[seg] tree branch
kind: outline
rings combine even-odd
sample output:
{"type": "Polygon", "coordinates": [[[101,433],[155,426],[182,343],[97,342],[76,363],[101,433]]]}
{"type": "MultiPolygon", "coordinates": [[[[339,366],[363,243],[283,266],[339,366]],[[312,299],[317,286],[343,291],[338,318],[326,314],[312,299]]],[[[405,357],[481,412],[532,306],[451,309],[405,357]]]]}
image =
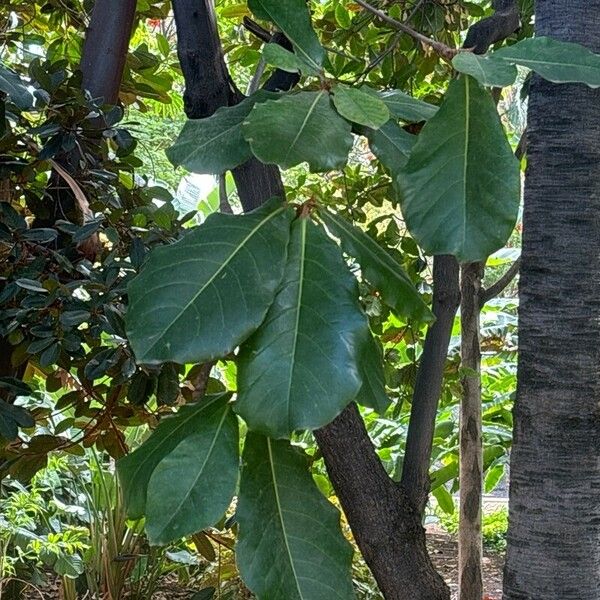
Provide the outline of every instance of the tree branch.
{"type": "Polygon", "coordinates": [[[460,303],[459,264],[453,256],[435,256],[434,260],[433,275],[433,310],[436,320],[427,332],[414,388],[412,406],[401,479],[401,485],[405,493],[420,514],[424,511],[430,489],[429,471],[437,410],[443,382],[443,377],[455,316],[460,303]]]}
{"type": "Polygon", "coordinates": [[[457,53],[457,49],[452,48],[443,43],[428,37],[416,31],[404,23],[398,21],[370,4],[364,0],[356,0],[356,3],[395,29],[399,30],[407,34],[416,40],[432,48],[438,55],[447,60],[451,60],[457,53]]]}
{"type": "Polygon", "coordinates": [[[521,262],[521,258],[518,258],[511,266],[505,274],[495,283],[488,288],[480,291],[480,308],[483,308],[484,305],[504,291],[508,285],[512,282],[519,272],[521,262]]]}
{"type": "Polygon", "coordinates": [[[493,0],[492,4],[495,12],[492,16],[485,18],[471,26],[468,31],[463,47],[470,50],[476,54],[484,54],[492,44],[496,43],[506,38],[515,32],[520,26],[520,17],[518,5],[516,0],[493,0]]]}

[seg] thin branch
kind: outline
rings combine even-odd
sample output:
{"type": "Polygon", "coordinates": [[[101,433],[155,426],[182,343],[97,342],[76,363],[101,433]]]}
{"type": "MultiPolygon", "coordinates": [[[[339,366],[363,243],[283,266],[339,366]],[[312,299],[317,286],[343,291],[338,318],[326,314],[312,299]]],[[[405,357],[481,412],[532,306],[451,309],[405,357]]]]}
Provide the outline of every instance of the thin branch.
{"type": "Polygon", "coordinates": [[[401,31],[409,35],[414,39],[430,47],[439,55],[443,58],[450,60],[458,53],[457,49],[452,48],[443,43],[428,37],[416,31],[407,25],[391,17],[384,12],[380,10],[363,0],[355,0],[359,5],[392,27],[401,31]]]}
{"type": "Polygon", "coordinates": [[[495,283],[488,288],[481,291],[480,296],[480,307],[482,308],[487,302],[496,297],[505,290],[514,279],[519,272],[521,261],[519,257],[511,266],[505,274],[495,283]]]}

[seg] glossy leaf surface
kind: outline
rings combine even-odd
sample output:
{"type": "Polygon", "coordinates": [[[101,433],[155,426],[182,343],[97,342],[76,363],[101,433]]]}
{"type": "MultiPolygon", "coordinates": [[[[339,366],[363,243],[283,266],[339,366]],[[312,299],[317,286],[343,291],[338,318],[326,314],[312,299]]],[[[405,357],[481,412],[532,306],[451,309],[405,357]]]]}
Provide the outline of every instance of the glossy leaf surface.
{"type": "Polygon", "coordinates": [[[342,246],[346,253],[354,257],[359,263],[365,277],[380,293],[384,302],[398,314],[419,320],[430,320],[432,316],[428,308],[412,282],[399,263],[362,230],[354,226],[343,218],[323,209],[319,214],[328,228],[335,236],[340,238],[342,246]]]}
{"type": "Polygon", "coordinates": [[[186,122],[174,145],[167,150],[167,156],[174,166],[183,166],[191,172],[218,175],[243,163],[252,157],[250,147],[242,135],[242,124],[249,114],[255,104],[277,96],[275,94],[261,90],[235,106],[219,108],[212,116],[205,119],[193,119],[186,122]]]}
{"type": "Polygon", "coordinates": [[[306,455],[286,441],[275,441],[254,433],[249,433],[246,439],[238,504],[236,516],[240,527],[238,543],[236,547],[236,560],[243,580],[260,600],[351,600],[354,596],[350,574],[352,550],[341,531],[339,513],[322,495],[310,475],[306,455]]]}
{"type": "Polygon", "coordinates": [[[182,441],[198,432],[201,428],[207,412],[211,407],[229,399],[229,395],[219,395],[206,398],[200,403],[184,405],[175,415],[164,418],[148,439],[132,453],[118,461],[117,470],[122,487],[124,500],[128,516],[132,519],[140,519],[146,512],[146,505],[148,484],[153,473],[160,462],[173,451],[182,441]]]}
{"type": "Polygon", "coordinates": [[[251,11],[260,18],[267,19],[273,22],[286,36],[293,45],[298,56],[319,72],[325,57],[325,50],[321,45],[312,26],[309,10],[305,0],[248,0],[248,5],[251,11]]]}
{"type": "Polygon", "coordinates": [[[203,401],[201,406],[202,418],[197,424],[196,431],[186,437],[167,455],[160,461],[152,473],[148,486],[147,495],[146,528],[151,544],[162,545],[175,541],[213,525],[223,516],[234,495],[238,479],[239,459],[238,421],[226,396],[209,402],[203,401]]]}
{"type": "Polygon", "coordinates": [[[128,336],[139,363],[152,364],[166,362],[187,363],[208,361],[226,355],[232,351],[258,327],[263,320],[281,280],[286,258],[289,227],[294,212],[276,199],[262,207],[245,215],[212,214],[206,221],[175,244],[155,250],[140,274],[129,286],[130,305],[126,319],[128,336]]]}
{"type": "Polygon", "coordinates": [[[361,89],[341,84],[339,84],[334,87],[333,102],[339,114],[351,122],[374,129],[378,129],[386,123],[390,117],[390,111],[384,102],[374,94],[368,92],[361,89]]]}
{"type": "Polygon", "coordinates": [[[243,126],[244,135],[256,157],[264,163],[277,164],[285,170],[307,161],[312,172],[321,172],[344,167],[353,142],[350,124],[336,113],[331,105],[328,92],[322,91],[318,92],[302,92],[290,95],[255,106],[243,126]]]}
{"type": "Polygon", "coordinates": [[[346,267],[339,249],[324,231],[306,218],[302,218],[293,223],[288,261],[281,287],[261,327],[240,349],[238,368],[238,399],[236,410],[252,429],[276,438],[288,437],[296,430],[319,428],[334,419],[356,396],[362,384],[358,369],[368,325],[366,318],[359,305],[357,283],[346,267]]]}
{"type": "Polygon", "coordinates": [[[402,210],[409,230],[418,243],[430,254],[450,254],[465,262],[483,260],[506,243],[514,227],[518,214],[520,195],[520,170],[506,137],[491,95],[473,78],[464,75],[452,82],[439,111],[425,126],[419,135],[409,161],[398,177],[397,182],[400,189],[402,210]]]}

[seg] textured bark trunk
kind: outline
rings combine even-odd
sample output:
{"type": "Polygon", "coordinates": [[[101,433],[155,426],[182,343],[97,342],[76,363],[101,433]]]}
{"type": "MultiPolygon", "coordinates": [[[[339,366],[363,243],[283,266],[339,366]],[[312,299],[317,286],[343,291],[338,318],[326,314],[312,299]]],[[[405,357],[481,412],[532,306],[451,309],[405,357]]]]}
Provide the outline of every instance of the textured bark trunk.
{"type": "MultiPolygon", "coordinates": [[[[504,589],[504,600],[600,600],[600,157],[600,92],[581,85],[555,85],[534,77],[530,91],[528,137],[528,165],[525,198],[523,253],[520,288],[519,369],[511,466],[510,519],[504,589]]],[[[582,44],[600,53],[600,0],[538,1],[536,5],[536,33],[582,44]]]]}
{"type": "Polygon", "coordinates": [[[433,265],[433,310],[436,320],[427,333],[416,379],[412,402],[411,413],[402,472],[401,485],[411,504],[422,514],[425,508],[430,490],[430,479],[429,474],[436,417],[452,330],[456,314],[460,301],[459,276],[459,265],[453,256],[436,256],[433,265]]]}
{"type": "Polygon", "coordinates": [[[466,370],[462,380],[463,392],[460,408],[460,467],[459,472],[460,490],[459,545],[459,600],[481,600],[483,593],[482,570],[482,480],[483,462],[481,388],[480,369],[481,360],[480,347],[480,312],[483,265],[479,263],[470,263],[461,266],[461,367],[466,370]]]}

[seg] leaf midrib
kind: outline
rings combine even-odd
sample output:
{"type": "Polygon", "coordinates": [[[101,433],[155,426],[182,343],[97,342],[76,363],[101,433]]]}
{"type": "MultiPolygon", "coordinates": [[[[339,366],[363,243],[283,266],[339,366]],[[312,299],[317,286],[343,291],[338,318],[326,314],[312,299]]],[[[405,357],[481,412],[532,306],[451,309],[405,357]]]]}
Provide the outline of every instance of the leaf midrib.
{"type": "Polygon", "coordinates": [[[282,206],[270,213],[255,226],[246,236],[230,255],[201,288],[188,302],[179,312],[177,316],[170,322],[156,338],[154,342],[150,345],[140,360],[143,361],[143,357],[148,356],[151,352],[164,337],[167,333],[179,320],[198,299],[203,292],[211,285],[247,243],[256,233],[260,229],[265,225],[273,218],[285,210],[285,206],[282,206]]]}
{"type": "Polygon", "coordinates": [[[320,91],[314,101],[310,107],[295,137],[287,151],[283,162],[287,163],[290,153],[294,150],[295,146],[303,132],[308,122],[314,111],[317,104],[325,92],[320,91]]]}

